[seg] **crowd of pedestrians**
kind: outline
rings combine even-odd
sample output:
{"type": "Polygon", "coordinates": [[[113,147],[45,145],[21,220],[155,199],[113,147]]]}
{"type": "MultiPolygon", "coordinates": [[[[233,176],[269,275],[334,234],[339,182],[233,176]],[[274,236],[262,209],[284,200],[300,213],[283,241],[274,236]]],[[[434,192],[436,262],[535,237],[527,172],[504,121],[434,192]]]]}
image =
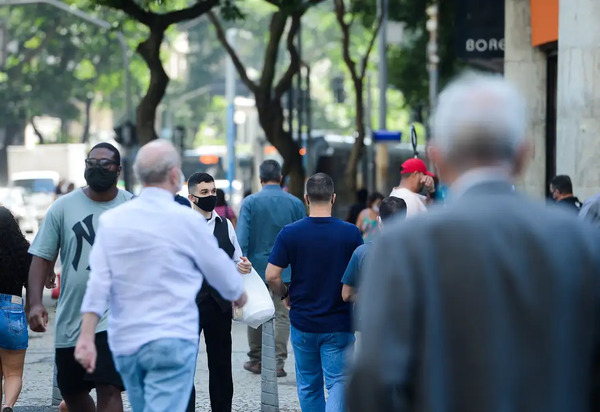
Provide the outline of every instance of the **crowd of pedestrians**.
{"type": "MultiPolygon", "coordinates": [[[[204,334],[208,360],[211,411],[231,412],[234,389],[232,374],[232,310],[245,306],[244,276],[256,270],[273,301],[277,377],[286,376],[288,340],[293,348],[298,398],[303,412],[454,411],[593,411],[600,405],[600,194],[581,203],[574,194],[569,176],[555,176],[548,189],[556,206],[530,200],[516,192],[514,184],[527,163],[526,110],[519,93],[503,79],[489,75],[467,75],[450,84],[440,97],[433,124],[433,138],[428,153],[436,175],[417,157],[400,164],[401,180],[388,197],[360,190],[345,222],[332,216],[336,204],[335,181],[319,172],[306,180],[304,202],[282,190],[282,166],[270,159],[259,165],[261,190],[244,198],[238,218],[210,174],[198,172],[187,178],[188,197],[177,196],[186,182],[177,150],[167,141],[155,141],[140,148],[133,168],[144,189],[137,198],[116,187],[121,168],[119,150],[107,143],[98,144],[87,154],[85,176],[88,186],[63,195],[52,206],[30,247],[9,211],[0,207],[0,375],[4,380],[2,412],[11,412],[20,392],[27,339],[27,321],[34,332],[45,332],[49,316],[42,302],[43,288],[55,286],[54,264],[59,256],[62,263],[61,292],[56,315],[55,352],[58,385],[68,411],[123,411],[122,392],[126,390],[134,412],[195,410],[194,380],[200,335],[204,334]],[[449,197],[439,205],[439,180],[449,185],[449,197]],[[95,402],[89,393],[93,387],[98,394],[95,402]]],[[[248,327],[248,362],[239,366],[252,373],[261,374],[262,330],[248,327]]]]}

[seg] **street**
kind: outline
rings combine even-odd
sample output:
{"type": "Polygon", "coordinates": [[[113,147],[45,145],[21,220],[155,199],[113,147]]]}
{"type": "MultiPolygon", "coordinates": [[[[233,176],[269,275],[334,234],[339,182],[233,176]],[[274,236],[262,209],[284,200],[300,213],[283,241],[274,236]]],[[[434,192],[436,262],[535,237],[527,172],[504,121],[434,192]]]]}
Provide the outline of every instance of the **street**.
{"type": "MultiPolygon", "coordinates": [[[[57,407],[50,407],[52,396],[52,380],[54,351],[53,346],[53,330],[56,301],[51,300],[49,291],[46,291],[44,300],[49,312],[50,318],[48,333],[42,334],[30,332],[29,348],[27,352],[22,393],[15,409],[16,412],[44,412],[57,410],[57,407]]],[[[233,353],[232,358],[234,386],[233,411],[260,411],[261,379],[260,375],[254,375],[242,369],[242,365],[247,359],[246,353],[248,349],[245,326],[234,321],[233,328],[233,353]]],[[[279,399],[281,412],[300,412],[296,391],[294,367],[294,362],[290,345],[289,350],[290,356],[285,366],[288,376],[278,380],[279,399]]],[[[205,345],[202,337],[195,378],[197,395],[196,400],[196,411],[210,411],[210,406],[208,390],[208,370],[205,345]]],[[[125,411],[131,411],[129,404],[125,398],[125,411]]]]}

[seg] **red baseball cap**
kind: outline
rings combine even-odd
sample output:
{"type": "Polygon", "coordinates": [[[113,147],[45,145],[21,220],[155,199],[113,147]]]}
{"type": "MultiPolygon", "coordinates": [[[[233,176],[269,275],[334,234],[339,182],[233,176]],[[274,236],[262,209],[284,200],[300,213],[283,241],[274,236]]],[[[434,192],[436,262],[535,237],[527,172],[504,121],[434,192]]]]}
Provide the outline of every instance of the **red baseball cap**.
{"type": "Polygon", "coordinates": [[[435,177],[435,175],[427,170],[426,164],[423,160],[416,158],[412,158],[405,161],[401,166],[401,174],[410,174],[418,172],[425,174],[432,177],[435,177]]]}

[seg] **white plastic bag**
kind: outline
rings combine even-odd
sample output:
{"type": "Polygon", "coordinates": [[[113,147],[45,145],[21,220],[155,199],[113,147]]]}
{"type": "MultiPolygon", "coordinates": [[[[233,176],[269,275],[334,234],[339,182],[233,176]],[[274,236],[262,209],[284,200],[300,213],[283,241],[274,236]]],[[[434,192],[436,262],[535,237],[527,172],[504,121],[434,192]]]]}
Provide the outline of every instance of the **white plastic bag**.
{"type": "Polygon", "coordinates": [[[235,308],[234,313],[234,320],[244,323],[255,329],[256,329],[274,316],[275,310],[274,305],[269,292],[264,282],[253,268],[250,274],[243,275],[244,288],[247,296],[247,302],[243,308],[235,308]]]}

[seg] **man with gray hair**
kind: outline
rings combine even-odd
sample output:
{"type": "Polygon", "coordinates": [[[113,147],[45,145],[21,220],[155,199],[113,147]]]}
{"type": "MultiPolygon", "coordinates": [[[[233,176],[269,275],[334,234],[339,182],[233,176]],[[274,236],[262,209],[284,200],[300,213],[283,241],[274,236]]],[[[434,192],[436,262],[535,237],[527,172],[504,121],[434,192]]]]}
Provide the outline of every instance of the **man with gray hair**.
{"type": "Polygon", "coordinates": [[[441,95],[434,118],[432,146],[429,153],[440,178],[451,186],[447,207],[408,221],[390,225],[376,242],[367,262],[372,279],[365,276],[361,289],[361,304],[358,324],[364,338],[351,374],[348,394],[350,411],[454,411],[469,412],[590,411],[598,407],[600,335],[598,327],[600,312],[600,234],[566,213],[529,200],[514,191],[511,183],[523,169],[527,156],[525,104],[517,90],[499,76],[472,74],[451,83],[441,95]]]}
{"type": "MultiPolygon", "coordinates": [[[[245,198],[242,204],[236,231],[243,255],[248,257],[258,274],[265,280],[265,272],[270,254],[276,239],[282,228],[301,219],[306,216],[306,209],[299,199],[283,191],[281,187],[282,177],[281,166],[274,160],[265,160],[260,166],[259,172],[262,188],[260,192],[245,198]]],[[[275,344],[277,363],[277,376],[282,377],[286,376],[284,365],[287,355],[287,347],[290,331],[289,312],[279,297],[273,297],[275,309],[275,344]]],[[[244,365],[244,369],[256,374],[261,374],[262,340],[262,328],[254,329],[248,326],[249,360],[244,365]]],[[[291,273],[289,268],[283,271],[283,282],[290,282],[291,273]]]]}
{"type": "Polygon", "coordinates": [[[167,141],[154,141],[140,148],[134,167],[137,175],[144,187],[140,196],[102,215],[90,259],[91,272],[82,306],[83,322],[74,356],[88,372],[94,372],[96,361],[94,331],[100,315],[109,307],[109,343],[134,411],[185,411],[193,383],[198,347],[198,311],[195,300],[204,278],[225,298],[242,307],[246,299],[242,282],[235,265],[219,247],[215,238],[200,215],[189,208],[180,207],[173,199],[182,186],[181,162],[175,148],[167,141]]]}

